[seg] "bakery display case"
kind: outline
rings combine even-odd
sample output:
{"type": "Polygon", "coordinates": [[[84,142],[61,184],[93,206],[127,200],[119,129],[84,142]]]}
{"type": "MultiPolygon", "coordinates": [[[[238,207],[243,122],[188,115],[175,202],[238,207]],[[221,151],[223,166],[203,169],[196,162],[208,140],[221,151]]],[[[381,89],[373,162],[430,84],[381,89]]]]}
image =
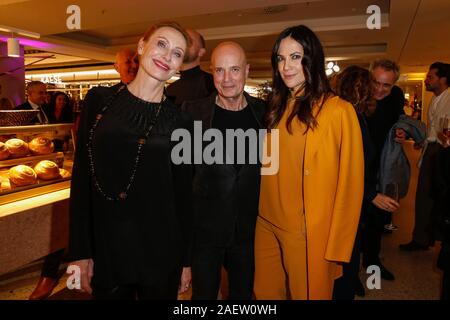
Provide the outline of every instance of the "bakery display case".
{"type": "Polygon", "coordinates": [[[7,126],[0,126],[0,206],[10,203],[43,195],[69,188],[73,162],[74,140],[73,124],[51,124],[47,125],[7,126]]]}

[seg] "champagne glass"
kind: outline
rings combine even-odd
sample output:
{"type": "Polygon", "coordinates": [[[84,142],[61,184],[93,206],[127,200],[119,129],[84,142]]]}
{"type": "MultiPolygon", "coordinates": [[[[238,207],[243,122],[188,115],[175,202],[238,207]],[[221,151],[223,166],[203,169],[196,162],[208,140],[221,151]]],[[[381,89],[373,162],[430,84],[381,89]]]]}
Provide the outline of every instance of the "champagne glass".
{"type": "Polygon", "coordinates": [[[442,130],[444,135],[448,138],[450,138],[450,118],[449,116],[445,116],[443,119],[442,124],[443,130],[442,130]]]}
{"type": "MultiPolygon", "coordinates": [[[[385,190],[385,195],[393,199],[398,202],[399,201],[399,197],[398,184],[396,183],[388,183],[385,190]]],[[[397,230],[398,228],[397,226],[393,224],[392,213],[391,215],[391,219],[390,223],[385,225],[384,227],[386,230],[393,231],[397,230]]]]}

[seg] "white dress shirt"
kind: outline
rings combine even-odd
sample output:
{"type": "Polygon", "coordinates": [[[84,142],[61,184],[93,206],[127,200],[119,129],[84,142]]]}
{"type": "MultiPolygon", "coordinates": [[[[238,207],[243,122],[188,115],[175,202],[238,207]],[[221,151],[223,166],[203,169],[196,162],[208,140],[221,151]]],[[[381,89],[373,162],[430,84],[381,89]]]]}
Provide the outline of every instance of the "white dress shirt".
{"type": "Polygon", "coordinates": [[[36,104],[29,100],[28,101],[29,103],[33,109],[34,110],[38,110],[40,111],[37,116],[39,121],[41,124],[45,124],[49,123],[48,119],[42,107],[36,104]]]}
{"type": "Polygon", "coordinates": [[[442,146],[442,142],[439,139],[437,133],[442,131],[442,121],[445,116],[450,117],[450,87],[444,91],[438,96],[433,96],[432,100],[431,100],[428,112],[427,142],[439,142],[442,146]]]}

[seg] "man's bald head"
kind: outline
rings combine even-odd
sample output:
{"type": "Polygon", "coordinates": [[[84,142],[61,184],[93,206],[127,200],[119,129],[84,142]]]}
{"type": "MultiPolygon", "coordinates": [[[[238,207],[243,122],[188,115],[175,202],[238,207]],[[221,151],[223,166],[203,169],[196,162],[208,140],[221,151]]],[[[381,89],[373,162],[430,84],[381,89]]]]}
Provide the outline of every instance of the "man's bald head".
{"type": "Polygon", "coordinates": [[[221,42],[213,51],[211,61],[211,69],[213,73],[214,83],[220,97],[226,99],[238,99],[243,94],[244,88],[249,72],[249,65],[248,65],[245,52],[239,44],[235,42],[221,42]]]}
{"type": "Polygon", "coordinates": [[[127,84],[134,80],[136,76],[139,64],[137,56],[135,51],[130,49],[125,49],[120,51],[116,55],[116,60],[114,66],[116,70],[120,75],[120,78],[122,82],[127,84]]]}
{"type": "Polygon", "coordinates": [[[27,92],[28,100],[40,106],[44,105],[45,104],[46,94],[46,84],[40,81],[31,81],[27,86],[27,92]]]}
{"type": "Polygon", "coordinates": [[[219,44],[213,51],[211,57],[211,61],[212,65],[214,63],[214,59],[218,56],[225,55],[231,55],[236,57],[240,59],[243,64],[247,64],[247,60],[245,52],[241,45],[235,42],[231,41],[227,41],[219,44]]]}

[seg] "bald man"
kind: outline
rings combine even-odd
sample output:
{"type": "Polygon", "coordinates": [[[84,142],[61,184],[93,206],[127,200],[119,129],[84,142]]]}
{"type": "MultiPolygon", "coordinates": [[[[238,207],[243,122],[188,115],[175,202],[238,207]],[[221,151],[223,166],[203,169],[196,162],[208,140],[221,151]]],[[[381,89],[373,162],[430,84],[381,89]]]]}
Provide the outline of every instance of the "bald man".
{"type": "MultiPolygon", "coordinates": [[[[222,150],[223,156],[229,155],[228,159],[232,159],[231,163],[225,161],[209,165],[205,163],[195,165],[194,191],[195,225],[196,226],[192,256],[192,269],[193,291],[192,300],[217,299],[220,284],[222,265],[228,271],[229,300],[248,300],[252,298],[254,267],[254,233],[258,207],[260,163],[253,164],[249,161],[250,139],[245,139],[244,163],[238,163],[237,158],[242,150],[233,146],[229,149],[222,150]]],[[[252,97],[243,90],[249,73],[249,68],[244,50],[238,43],[226,42],[218,45],[214,50],[212,56],[211,67],[217,92],[204,99],[183,103],[182,109],[188,112],[195,121],[201,121],[203,130],[218,129],[224,138],[227,129],[246,131],[253,128],[255,132],[263,127],[263,118],[265,111],[265,103],[261,100],[252,97]]]]}
{"type": "Polygon", "coordinates": [[[137,57],[136,52],[130,49],[125,49],[117,52],[114,66],[115,70],[119,73],[121,82],[117,86],[124,84],[128,84],[132,82],[135,78],[139,67],[139,62],[137,57]]]}
{"type": "Polygon", "coordinates": [[[206,52],[204,38],[199,33],[194,30],[188,29],[187,31],[192,40],[191,45],[188,49],[185,55],[185,60],[180,72],[180,79],[168,86],[166,92],[168,97],[179,107],[184,101],[190,101],[206,97],[215,91],[212,75],[200,69],[200,61],[206,52]]]}

